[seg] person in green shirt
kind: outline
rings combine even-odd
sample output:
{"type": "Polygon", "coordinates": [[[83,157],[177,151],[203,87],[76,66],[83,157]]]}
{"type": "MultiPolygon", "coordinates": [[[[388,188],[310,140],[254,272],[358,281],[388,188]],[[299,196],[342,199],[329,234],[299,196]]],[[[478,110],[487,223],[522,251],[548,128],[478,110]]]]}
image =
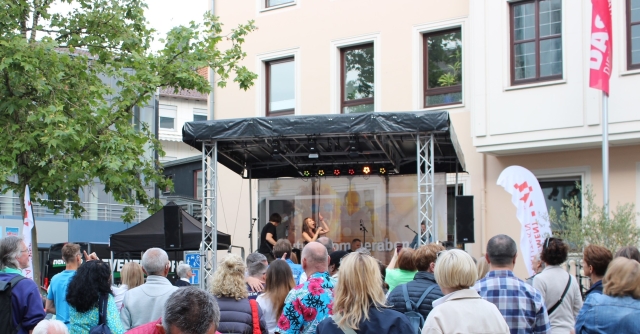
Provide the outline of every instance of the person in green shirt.
{"type": "Polygon", "coordinates": [[[417,271],[413,257],[414,250],[410,248],[403,248],[398,255],[397,247],[394,255],[386,270],[385,281],[389,287],[388,291],[392,291],[397,286],[412,281],[417,271]]]}

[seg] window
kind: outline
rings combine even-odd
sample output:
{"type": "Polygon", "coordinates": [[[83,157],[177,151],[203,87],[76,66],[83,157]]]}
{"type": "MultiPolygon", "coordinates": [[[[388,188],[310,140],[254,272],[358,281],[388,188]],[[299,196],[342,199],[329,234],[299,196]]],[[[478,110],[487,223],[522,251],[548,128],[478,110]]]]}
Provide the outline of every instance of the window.
{"type": "Polygon", "coordinates": [[[295,114],[295,63],[294,58],[286,58],[265,63],[266,111],[265,116],[275,116],[295,114]]]}
{"type": "Polygon", "coordinates": [[[192,196],[196,199],[202,199],[203,187],[202,170],[196,170],[193,172],[194,178],[194,196],[192,196]]]}
{"type": "Polygon", "coordinates": [[[175,123],[177,111],[177,107],[169,105],[160,105],[159,107],[160,129],[171,130],[175,130],[176,126],[175,123]]]}
{"type": "Polygon", "coordinates": [[[358,113],[374,111],[374,48],[373,44],[365,44],[341,49],[341,113],[358,113]]]}
{"type": "Polygon", "coordinates": [[[515,85],[519,84],[560,79],[562,78],[562,14],[561,10],[562,0],[534,0],[536,1],[519,2],[511,4],[510,12],[511,20],[511,83],[515,85]]]}
{"type": "Polygon", "coordinates": [[[627,63],[628,69],[640,69],[640,0],[627,0],[627,63]]]}
{"type": "Polygon", "coordinates": [[[295,2],[295,0],[265,0],[265,8],[268,8],[277,6],[281,5],[295,2]]]}
{"type": "Polygon", "coordinates": [[[207,111],[207,109],[199,108],[194,108],[193,111],[193,121],[204,121],[208,120],[207,111]]]}
{"type": "MultiPolygon", "coordinates": [[[[581,177],[563,177],[561,178],[540,179],[539,183],[543,192],[549,216],[551,216],[552,208],[559,217],[562,214],[563,210],[566,206],[563,201],[567,201],[575,198],[581,207],[582,196],[581,192],[578,188],[581,184],[581,177]]],[[[552,230],[562,233],[563,227],[561,226],[554,226],[552,223],[552,230]]]]}
{"type": "Polygon", "coordinates": [[[423,35],[423,48],[424,62],[423,66],[424,72],[423,76],[424,80],[423,84],[424,90],[424,107],[428,107],[460,103],[462,102],[462,51],[461,30],[459,29],[440,31],[423,35]]]}

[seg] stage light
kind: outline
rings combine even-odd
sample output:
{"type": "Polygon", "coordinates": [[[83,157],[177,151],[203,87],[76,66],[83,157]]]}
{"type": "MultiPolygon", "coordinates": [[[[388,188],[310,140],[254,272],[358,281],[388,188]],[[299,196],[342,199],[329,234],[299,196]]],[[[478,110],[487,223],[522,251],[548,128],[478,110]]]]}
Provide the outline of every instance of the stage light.
{"type": "Polygon", "coordinates": [[[308,142],[309,146],[309,153],[308,158],[312,158],[315,159],[319,158],[319,154],[318,154],[316,142],[314,138],[309,138],[308,142]]]}
{"type": "Polygon", "coordinates": [[[281,153],[280,142],[277,140],[273,140],[271,144],[272,150],[272,156],[273,158],[277,158],[281,153]]]}
{"type": "Polygon", "coordinates": [[[364,173],[362,174],[369,175],[371,172],[371,168],[368,166],[364,166],[362,172],[364,173]]]}
{"type": "Polygon", "coordinates": [[[355,169],[351,168],[348,169],[348,174],[350,175],[354,175],[355,173],[355,169]]]}
{"type": "Polygon", "coordinates": [[[333,173],[335,176],[339,176],[341,173],[340,169],[334,169],[333,173]]]}
{"type": "Polygon", "coordinates": [[[311,176],[311,172],[308,170],[304,170],[303,172],[303,176],[305,177],[309,177],[311,176]]]}
{"type": "Polygon", "coordinates": [[[324,169],[320,169],[317,171],[317,175],[320,176],[325,176],[325,171],[324,169]]]}
{"type": "Polygon", "coordinates": [[[352,158],[356,158],[359,156],[358,145],[357,141],[355,137],[350,137],[349,142],[349,146],[348,150],[349,150],[348,156],[352,158]]]}
{"type": "Polygon", "coordinates": [[[380,167],[379,172],[381,175],[385,175],[387,172],[386,168],[384,167],[380,167]]]}

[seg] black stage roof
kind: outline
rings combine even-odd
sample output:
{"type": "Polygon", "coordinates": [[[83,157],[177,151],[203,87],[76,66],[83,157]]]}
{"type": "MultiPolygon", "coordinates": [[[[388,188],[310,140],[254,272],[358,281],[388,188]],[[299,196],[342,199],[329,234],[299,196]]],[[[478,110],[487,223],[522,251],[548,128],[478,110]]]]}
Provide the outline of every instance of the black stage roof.
{"type": "Polygon", "coordinates": [[[416,137],[434,134],[435,142],[434,150],[435,172],[456,172],[456,162],[459,173],[465,171],[464,158],[447,111],[416,111],[412,112],[380,112],[356,114],[305,115],[212,120],[185,123],[183,130],[183,142],[202,151],[202,141],[217,141],[219,162],[243,177],[249,177],[249,171],[252,179],[284,177],[303,177],[303,171],[310,170],[314,173],[319,169],[328,169],[330,175],[335,168],[345,171],[349,168],[359,169],[364,165],[371,165],[374,171],[383,166],[391,174],[417,174],[417,156],[416,137]]]}

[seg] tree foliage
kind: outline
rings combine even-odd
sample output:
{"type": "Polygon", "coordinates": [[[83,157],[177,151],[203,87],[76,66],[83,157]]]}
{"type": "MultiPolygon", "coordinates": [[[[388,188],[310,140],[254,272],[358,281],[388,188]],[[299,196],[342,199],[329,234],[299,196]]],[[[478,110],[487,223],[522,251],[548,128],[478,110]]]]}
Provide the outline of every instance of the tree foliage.
{"type": "MultiPolygon", "coordinates": [[[[241,47],[247,34],[255,29],[253,22],[240,25],[225,35],[217,18],[209,14],[204,15],[202,22],[174,28],[167,34],[162,51],[150,51],[154,30],[149,28],[144,16],[146,5],[142,0],[0,0],[0,140],[4,146],[0,154],[0,189],[3,193],[10,190],[22,194],[27,183],[34,194],[47,194],[50,200],[42,203],[51,209],[71,211],[77,218],[84,211],[77,190],[91,184],[97,179],[104,185],[105,191],[127,204],[141,204],[153,211],[160,207],[160,201],[145,192],[145,188],[155,184],[162,189],[170,182],[163,177],[157,161],[144,157],[150,148],[164,155],[152,128],[144,123],[138,130],[132,126],[134,106],[144,106],[159,87],[177,87],[209,93],[209,82],[194,71],[198,68],[209,67],[216,73],[218,86],[224,87],[230,79],[246,90],[257,76],[238,63],[246,56],[241,47]],[[71,6],[72,10],[64,14],[51,13],[56,2],[71,6]],[[229,49],[221,50],[217,45],[222,42],[228,44],[229,49]],[[108,81],[117,82],[115,90],[108,81]]],[[[130,222],[135,216],[133,209],[129,207],[123,219],[130,222]]]]}
{"type": "Polygon", "coordinates": [[[548,212],[554,233],[568,242],[573,251],[581,252],[586,245],[593,244],[604,246],[614,253],[621,247],[633,245],[637,247],[640,240],[640,229],[636,223],[636,213],[634,205],[630,203],[619,205],[612,212],[612,216],[608,218],[603,207],[599,206],[594,203],[595,196],[591,186],[582,189],[577,185],[578,189],[582,190],[586,206],[586,212],[582,213],[583,206],[577,196],[567,200],[563,200],[563,209],[559,215],[553,208],[548,212]]]}

